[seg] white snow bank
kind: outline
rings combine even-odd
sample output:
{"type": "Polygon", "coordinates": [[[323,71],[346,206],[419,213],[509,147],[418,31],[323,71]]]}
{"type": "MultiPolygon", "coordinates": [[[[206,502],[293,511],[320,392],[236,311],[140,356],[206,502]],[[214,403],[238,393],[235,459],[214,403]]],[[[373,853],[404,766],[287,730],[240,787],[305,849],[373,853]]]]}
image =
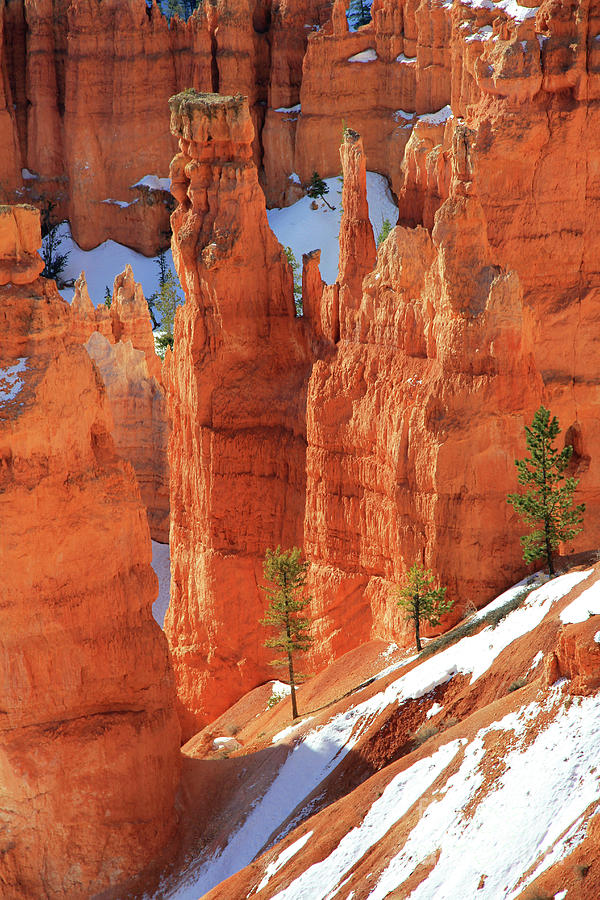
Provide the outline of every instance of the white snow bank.
{"type": "Polygon", "coordinates": [[[595,633],[594,638],[594,642],[599,643],[600,643],[600,631],[599,631],[595,633]]]}
{"type": "Polygon", "coordinates": [[[21,373],[25,371],[28,357],[22,357],[14,364],[0,369],[0,407],[16,398],[20,392],[24,385],[23,380],[19,377],[21,373]]]}
{"type": "Polygon", "coordinates": [[[21,171],[22,178],[25,180],[37,180],[41,177],[39,175],[32,172],[28,168],[23,168],[21,171]]]}
{"type": "Polygon", "coordinates": [[[271,878],[295,855],[303,848],[314,832],[309,831],[282,851],[279,855],[276,860],[268,864],[263,878],[259,884],[256,890],[257,894],[266,886],[271,878]]]}
{"type": "Polygon", "coordinates": [[[169,605],[171,576],[170,567],[170,549],[169,545],[160,543],[152,540],[152,566],[158,578],[159,584],[158,595],[153,604],[152,610],[154,618],[162,628],[164,624],[164,620],[167,609],[169,605]]]}
{"type": "Polygon", "coordinates": [[[396,62],[403,64],[411,64],[416,63],[417,57],[407,57],[404,53],[400,53],[396,58],[396,62]]]}
{"type": "Polygon", "coordinates": [[[283,113],[301,113],[301,104],[299,103],[295,105],[290,107],[280,107],[275,109],[276,112],[283,113]]]}
{"type": "Polygon", "coordinates": [[[596,581],[593,585],[583,592],[560,613],[560,619],[565,624],[577,623],[585,621],[591,616],[600,614],[600,581],[596,581]]]}
{"type": "Polygon", "coordinates": [[[346,834],[331,855],[324,860],[311,866],[285,889],[274,896],[273,900],[299,900],[303,898],[317,899],[332,895],[344,877],[370,849],[384,837],[393,825],[401,819],[431,785],[456,755],[463,741],[455,740],[441,747],[431,756],[420,760],[398,775],[388,784],[380,798],[373,803],[361,824],[346,834]]]}
{"type": "Polygon", "coordinates": [[[296,172],[292,172],[289,177],[288,180],[295,184],[301,185],[301,181],[299,176],[296,172]]]}
{"type": "Polygon", "coordinates": [[[213,747],[215,750],[228,751],[234,751],[241,748],[242,745],[232,736],[222,736],[214,739],[213,742],[213,747]]]}
{"type": "MultiPolygon", "coordinates": [[[[145,297],[150,296],[158,288],[158,267],[154,258],[149,258],[123,245],[111,240],[106,241],[90,251],[83,251],[72,238],[69,223],[63,222],[58,233],[60,240],[60,253],[69,252],[66,266],[62,276],[65,281],[74,280],[78,277],[81,271],[85,272],[89,293],[94,305],[99,306],[103,301],[105,288],[108,284],[111,294],[115,276],[123,271],[128,263],[132,266],[135,279],[142,284],[145,297]]],[[[74,293],[74,288],[63,288],[60,294],[71,303],[74,293]]],[[[170,248],[166,253],[167,264],[177,279],[170,248]]]]}
{"type": "Polygon", "coordinates": [[[348,58],[348,63],[366,63],[377,60],[377,54],[375,48],[369,48],[348,58]]]}
{"type": "Polygon", "coordinates": [[[270,699],[265,711],[271,708],[275,704],[291,694],[291,685],[276,680],[272,682],[272,691],[270,699]]]}
{"type": "Polygon", "coordinates": [[[436,702],[435,702],[428,711],[425,718],[429,719],[431,718],[443,710],[443,706],[436,702]]]}
{"type": "Polygon", "coordinates": [[[402,109],[397,109],[393,114],[393,118],[397,123],[401,119],[405,120],[410,121],[415,118],[415,113],[406,111],[402,109]]]}
{"type": "MultiPolygon", "coordinates": [[[[459,897],[476,897],[480,900],[511,899],[521,895],[524,887],[576,846],[585,836],[584,814],[589,805],[600,799],[600,775],[597,770],[597,735],[600,724],[600,704],[595,696],[559,710],[556,717],[527,745],[528,741],[539,726],[536,720],[541,708],[534,703],[481,730],[466,748],[460,770],[451,778],[422,815],[400,852],[392,859],[369,896],[369,900],[382,900],[399,887],[430,854],[440,854],[437,863],[429,875],[411,893],[411,900],[455,900],[459,897]],[[481,765],[485,755],[484,737],[493,731],[515,729],[514,748],[505,755],[503,770],[470,813],[465,810],[485,781],[481,765]]],[[[561,701],[560,691],[551,693],[543,706],[548,709],[561,701]]]]}
{"type": "MultiPolygon", "coordinates": [[[[267,210],[269,224],[282,246],[290,246],[298,262],[302,267],[302,255],[316,249],[321,249],[321,275],[324,281],[331,284],[336,280],[338,270],[339,248],[339,231],[341,216],[341,183],[337,177],[324,179],[329,188],[326,198],[331,205],[336,208],[332,211],[322,203],[317,210],[311,209],[311,198],[305,196],[287,208],[267,210]]],[[[370,218],[375,234],[380,230],[383,218],[388,218],[393,225],[397,222],[398,210],[392,198],[387,181],[383,176],[367,171],[367,193],[370,218]]]]}
{"type": "Polygon", "coordinates": [[[431,113],[423,114],[418,117],[419,122],[432,125],[440,125],[445,123],[450,118],[454,116],[450,105],[447,105],[439,110],[431,113]]]}
{"type": "Polygon", "coordinates": [[[171,180],[168,176],[162,178],[156,175],[146,175],[132,186],[133,188],[144,187],[154,191],[161,191],[170,192],[171,184],[171,180]]]}
{"type": "Polygon", "coordinates": [[[502,11],[519,23],[529,19],[535,18],[539,7],[533,7],[531,8],[522,6],[514,0],[499,0],[499,2],[492,2],[492,0],[461,0],[462,5],[477,9],[486,9],[494,11],[502,11]]]}

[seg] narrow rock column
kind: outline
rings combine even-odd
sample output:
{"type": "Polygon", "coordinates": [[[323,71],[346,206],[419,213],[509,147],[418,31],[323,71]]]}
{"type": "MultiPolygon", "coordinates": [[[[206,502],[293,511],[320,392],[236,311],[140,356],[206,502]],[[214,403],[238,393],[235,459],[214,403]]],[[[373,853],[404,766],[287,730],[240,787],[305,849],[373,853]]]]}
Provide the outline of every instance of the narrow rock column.
{"type": "Polygon", "coordinates": [[[294,316],[292,274],[280,245],[268,226],[264,199],[252,158],[253,129],[246,98],[185,92],[170,99],[171,129],[179,138],[181,151],[171,165],[172,190],[179,204],[172,216],[174,261],[187,299],[176,315],[174,352],[168,368],[167,389],[173,429],[170,443],[172,590],[166,624],[177,681],[183,732],[187,737],[225,709],[247,690],[274,676],[264,647],[262,561],[267,547],[301,545],[305,489],[305,415],[306,387],[310,366],[305,324],[294,316]]]}
{"type": "Polygon", "coordinates": [[[363,277],[373,269],[376,257],[376,246],[372,228],[369,218],[366,183],[366,159],[360,134],[346,127],[340,152],[344,181],[342,197],[343,210],[340,228],[340,258],[338,282],[348,287],[352,294],[359,294],[363,277]]]}
{"type": "Polygon", "coordinates": [[[43,264],[36,252],[41,243],[38,212],[31,207],[0,208],[0,622],[0,894],[19,900],[34,897],[87,898],[130,878],[151,862],[175,831],[174,801],[179,777],[179,728],[175,712],[175,695],[165,639],[152,617],[151,606],[157,592],[146,517],[132,469],[115,454],[103,387],[86,351],[72,338],[69,306],[60,298],[54,282],[38,277],[43,264]]]}

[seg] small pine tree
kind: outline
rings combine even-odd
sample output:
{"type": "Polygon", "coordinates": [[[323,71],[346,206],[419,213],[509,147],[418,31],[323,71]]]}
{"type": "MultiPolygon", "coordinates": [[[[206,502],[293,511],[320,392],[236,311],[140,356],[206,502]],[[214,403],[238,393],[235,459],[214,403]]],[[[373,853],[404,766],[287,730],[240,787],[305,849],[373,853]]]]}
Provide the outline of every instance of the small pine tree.
{"type": "Polygon", "coordinates": [[[347,15],[348,21],[352,29],[356,30],[362,26],[369,23],[372,19],[370,5],[364,0],[350,0],[347,15]]]}
{"type": "Polygon", "coordinates": [[[310,619],[301,615],[312,599],[304,593],[307,577],[308,563],[301,560],[301,549],[296,547],[289,550],[282,550],[279,545],[275,550],[267,549],[264,564],[264,575],[268,584],[263,587],[269,601],[269,605],[265,617],[260,622],[265,627],[275,629],[277,635],[265,641],[265,646],[285,652],[285,657],[270,662],[274,666],[288,666],[292,707],[292,718],[296,719],[298,715],[296,695],[296,678],[293,658],[295,653],[308,651],[312,641],[309,631],[310,619]]]}
{"type": "Polygon", "coordinates": [[[108,283],[105,287],[104,298],[104,305],[110,309],[112,302],[112,295],[108,283]]]}
{"type": "Polygon", "coordinates": [[[53,200],[45,200],[40,209],[42,244],[41,255],[45,265],[41,273],[42,277],[54,280],[58,282],[66,267],[70,251],[61,252],[61,247],[64,239],[60,232],[60,223],[55,221],[54,212],[57,205],[53,200]]]}
{"type": "Polygon", "coordinates": [[[573,450],[569,444],[560,452],[552,443],[561,431],[556,416],[550,419],[550,411],[542,405],[534,415],[531,426],[525,426],[527,448],[531,455],[515,462],[519,484],[529,487],[524,494],[512,493],[508,495],[507,500],[533,531],[521,537],[524,560],[529,563],[545,556],[550,575],[554,576],[553,553],[562,541],[570,540],[582,531],[585,503],[573,507],[573,496],[579,480],[565,475],[573,450]]]}
{"type": "Polygon", "coordinates": [[[300,268],[299,264],[290,246],[287,246],[283,248],[292,271],[293,277],[294,300],[296,316],[299,317],[303,315],[302,292],[302,283],[298,273],[300,268]]]}
{"type": "Polygon", "coordinates": [[[397,600],[398,604],[405,612],[407,621],[412,621],[414,625],[417,651],[421,651],[420,629],[423,622],[433,626],[439,625],[442,616],[452,608],[454,602],[445,600],[446,587],[432,588],[434,577],[430,571],[415,562],[408,572],[406,578],[406,584],[398,590],[397,600]]]}
{"type": "Polygon", "coordinates": [[[307,191],[308,196],[314,199],[322,199],[331,210],[335,208],[329,204],[324,195],[329,192],[329,187],[316,171],[314,171],[309,185],[307,191]]]}
{"type": "Polygon", "coordinates": [[[382,242],[387,238],[392,228],[390,220],[386,218],[383,218],[381,228],[377,237],[376,244],[378,248],[382,242]]]}

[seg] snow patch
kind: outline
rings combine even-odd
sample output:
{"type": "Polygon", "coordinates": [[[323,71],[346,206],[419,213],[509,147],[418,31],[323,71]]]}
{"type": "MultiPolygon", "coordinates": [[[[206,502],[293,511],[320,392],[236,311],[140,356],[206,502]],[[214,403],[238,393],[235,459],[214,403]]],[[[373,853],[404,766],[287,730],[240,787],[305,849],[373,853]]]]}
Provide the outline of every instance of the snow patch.
{"type": "Polygon", "coordinates": [[[544,655],[543,651],[539,651],[534,657],[531,665],[527,673],[531,672],[542,662],[544,655]]]}
{"type": "MultiPolygon", "coordinates": [[[[600,782],[597,767],[597,733],[600,726],[600,706],[593,696],[559,711],[554,719],[528,746],[526,740],[535,729],[540,707],[534,703],[480,730],[465,750],[461,767],[422,815],[400,852],[392,859],[369,896],[369,900],[382,900],[402,884],[426,857],[439,852],[438,862],[429,875],[411,894],[411,900],[454,900],[458,897],[476,897],[482,900],[514,900],[542,872],[573,849],[586,836],[582,818],[589,805],[600,799],[600,782]],[[514,747],[504,758],[504,769],[470,815],[464,810],[485,782],[481,766],[485,754],[484,737],[491,732],[515,730],[514,747]],[[500,823],[509,823],[511,828],[502,828],[501,853],[492,837],[500,823]],[[483,872],[487,876],[483,885],[479,882],[483,872]],[[463,853],[468,843],[469,854],[463,853]]],[[[548,709],[561,700],[559,695],[551,694],[543,708],[548,709]]]]}
{"type": "Polygon", "coordinates": [[[162,178],[156,175],[146,175],[132,186],[132,188],[145,187],[153,191],[161,191],[170,192],[171,184],[171,180],[168,176],[162,178]]]}
{"type": "Polygon", "coordinates": [[[28,361],[29,357],[22,357],[14,364],[0,369],[0,407],[15,399],[20,392],[24,385],[24,381],[18,376],[26,370],[26,365],[28,361]]]}
{"type": "Polygon", "coordinates": [[[597,581],[566,607],[560,614],[561,621],[565,624],[580,623],[592,616],[600,614],[600,581],[597,581]]]}
{"type": "Polygon", "coordinates": [[[415,118],[415,113],[406,111],[401,109],[397,109],[393,114],[393,118],[397,123],[401,119],[405,120],[410,121],[415,118]]]}
{"type": "Polygon", "coordinates": [[[448,119],[453,117],[453,113],[450,105],[447,105],[439,110],[434,112],[425,114],[418,116],[419,122],[434,125],[440,125],[445,123],[448,119]]]}
{"type": "Polygon", "coordinates": [[[407,57],[404,53],[400,53],[396,58],[396,62],[403,64],[412,64],[416,63],[417,57],[407,57]]]}
{"type": "Polygon", "coordinates": [[[127,208],[133,204],[138,202],[138,199],[133,200],[128,202],[126,201],[121,201],[110,198],[106,198],[99,202],[106,204],[115,205],[121,208],[127,208]]]}
{"type": "MultiPolygon", "coordinates": [[[[102,303],[106,284],[110,287],[111,293],[115,276],[123,271],[127,264],[131,264],[136,282],[141,282],[145,298],[149,296],[158,288],[158,270],[155,259],[148,257],[112,240],[108,240],[89,251],[83,251],[72,238],[69,223],[63,222],[58,232],[60,243],[60,252],[70,252],[63,275],[65,281],[75,280],[81,271],[85,272],[89,293],[95,307],[102,303]]],[[[173,263],[170,247],[166,253],[166,262],[179,284],[173,263]]],[[[74,293],[74,288],[63,288],[59,293],[71,303],[74,293]]]]}
{"type": "Polygon", "coordinates": [[[315,717],[310,716],[296,722],[277,733],[272,739],[271,743],[275,744],[282,740],[286,739],[302,726],[309,722],[315,717]]]}
{"type": "Polygon", "coordinates": [[[258,886],[256,892],[260,892],[268,883],[271,878],[295,855],[303,848],[314,832],[310,831],[304,835],[281,852],[275,861],[268,864],[265,874],[258,886]]]}
{"type": "Polygon", "coordinates": [[[522,6],[514,0],[499,0],[499,2],[492,2],[492,0],[460,0],[463,6],[467,6],[474,9],[485,9],[495,11],[502,11],[517,22],[520,23],[528,19],[535,18],[539,7],[533,7],[531,8],[522,6]]]}
{"type": "Polygon", "coordinates": [[[163,544],[156,541],[152,540],[152,567],[158,579],[158,595],[153,604],[152,610],[155,621],[163,628],[165,615],[169,605],[171,576],[170,565],[170,549],[169,544],[163,544]]]}
{"type": "Polygon", "coordinates": [[[366,63],[377,60],[377,54],[375,48],[369,48],[350,57],[347,61],[350,63],[366,63]]]}
{"type": "Polygon", "coordinates": [[[431,718],[443,710],[443,706],[439,703],[435,702],[428,711],[425,718],[429,719],[431,718]]]}
{"type": "MultiPolygon", "coordinates": [[[[311,198],[303,197],[289,207],[266,210],[269,224],[282,246],[290,246],[297,260],[301,265],[302,255],[318,248],[322,250],[320,269],[323,280],[331,285],[337,279],[339,252],[339,232],[341,217],[341,184],[337,177],[324,179],[329,189],[326,199],[336,208],[332,211],[323,204],[318,210],[311,209],[311,198]]],[[[397,222],[398,210],[392,198],[387,180],[377,173],[367,172],[367,196],[369,208],[369,215],[375,234],[380,230],[382,221],[387,218],[393,224],[397,222]]]]}
{"type": "Polygon", "coordinates": [[[494,29],[490,26],[483,26],[476,32],[472,34],[465,38],[465,42],[482,41],[487,41],[492,35],[494,29]]]}
{"type": "Polygon", "coordinates": [[[296,172],[292,172],[288,178],[288,180],[295,184],[301,185],[301,180],[299,176],[296,172]]]}
{"type": "Polygon", "coordinates": [[[21,171],[22,178],[25,180],[38,180],[41,176],[32,172],[28,168],[23,168],[21,171]]]}
{"type": "Polygon", "coordinates": [[[594,642],[595,642],[600,644],[600,631],[599,631],[595,633],[594,638],[594,642]]]}
{"type": "Polygon", "coordinates": [[[283,113],[301,113],[301,104],[299,103],[295,105],[290,107],[280,107],[275,109],[276,112],[283,113]]]}
{"type": "Polygon", "coordinates": [[[441,747],[431,756],[420,760],[398,775],[388,784],[380,798],[374,802],[360,825],[354,828],[344,836],[332,854],[324,860],[311,866],[284,890],[276,894],[273,900],[300,900],[304,898],[322,898],[332,895],[344,877],[375,844],[382,840],[392,826],[401,819],[431,785],[456,755],[462,743],[466,743],[465,739],[453,741],[441,747]]]}

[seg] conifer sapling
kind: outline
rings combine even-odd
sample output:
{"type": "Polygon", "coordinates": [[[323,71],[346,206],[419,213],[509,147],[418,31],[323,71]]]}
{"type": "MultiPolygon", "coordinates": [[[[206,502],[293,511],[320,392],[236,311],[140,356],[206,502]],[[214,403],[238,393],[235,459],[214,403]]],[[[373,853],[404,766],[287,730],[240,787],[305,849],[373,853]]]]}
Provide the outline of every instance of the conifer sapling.
{"type": "Polygon", "coordinates": [[[310,183],[307,188],[307,192],[308,196],[314,199],[321,198],[332,211],[335,208],[329,204],[324,195],[329,192],[329,187],[316,171],[314,171],[310,183]]]}
{"type": "Polygon", "coordinates": [[[265,640],[265,646],[282,651],[284,656],[271,662],[273,666],[288,666],[293,720],[298,717],[296,694],[296,676],[294,670],[294,654],[298,652],[306,652],[310,647],[312,639],[309,633],[310,622],[308,618],[301,615],[312,599],[304,593],[307,577],[308,563],[301,560],[301,549],[296,547],[289,550],[282,550],[278,545],[275,550],[267,549],[264,562],[264,573],[267,583],[263,588],[269,601],[269,605],[261,624],[276,631],[276,635],[265,640]]]}
{"type": "Polygon", "coordinates": [[[439,625],[442,616],[452,608],[453,601],[445,599],[446,587],[433,588],[434,575],[416,561],[406,574],[406,582],[398,591],[398,605],[405,611],[406,621],[412,621],[414,625],[417,651],[422,651],[420,635],[420,629],[422,622],[434,626],[439,625]]]}
{"type": "Polygon", "coordinates": [[[547,562],[550,575],[554,575],[553,553],[562,541],[570,540],[582,531],[584,503],[573,507],[573,496],[579,480],[565,475],[573,450],[572,445],[566,445],[561,452],[552,443],[561,431],[556,416],[550,418],[550,411],[541,405],[534,416],[531,426],[525,426],[526,444],[531,456],[515,461],[519,484],[529,487],[524,494],[512,493],[508,495],[507,500],[524,520],[525,524],[533,529],[531,533],[521,537],[524,561],[529,562],[545,557],[547,562]]]}

